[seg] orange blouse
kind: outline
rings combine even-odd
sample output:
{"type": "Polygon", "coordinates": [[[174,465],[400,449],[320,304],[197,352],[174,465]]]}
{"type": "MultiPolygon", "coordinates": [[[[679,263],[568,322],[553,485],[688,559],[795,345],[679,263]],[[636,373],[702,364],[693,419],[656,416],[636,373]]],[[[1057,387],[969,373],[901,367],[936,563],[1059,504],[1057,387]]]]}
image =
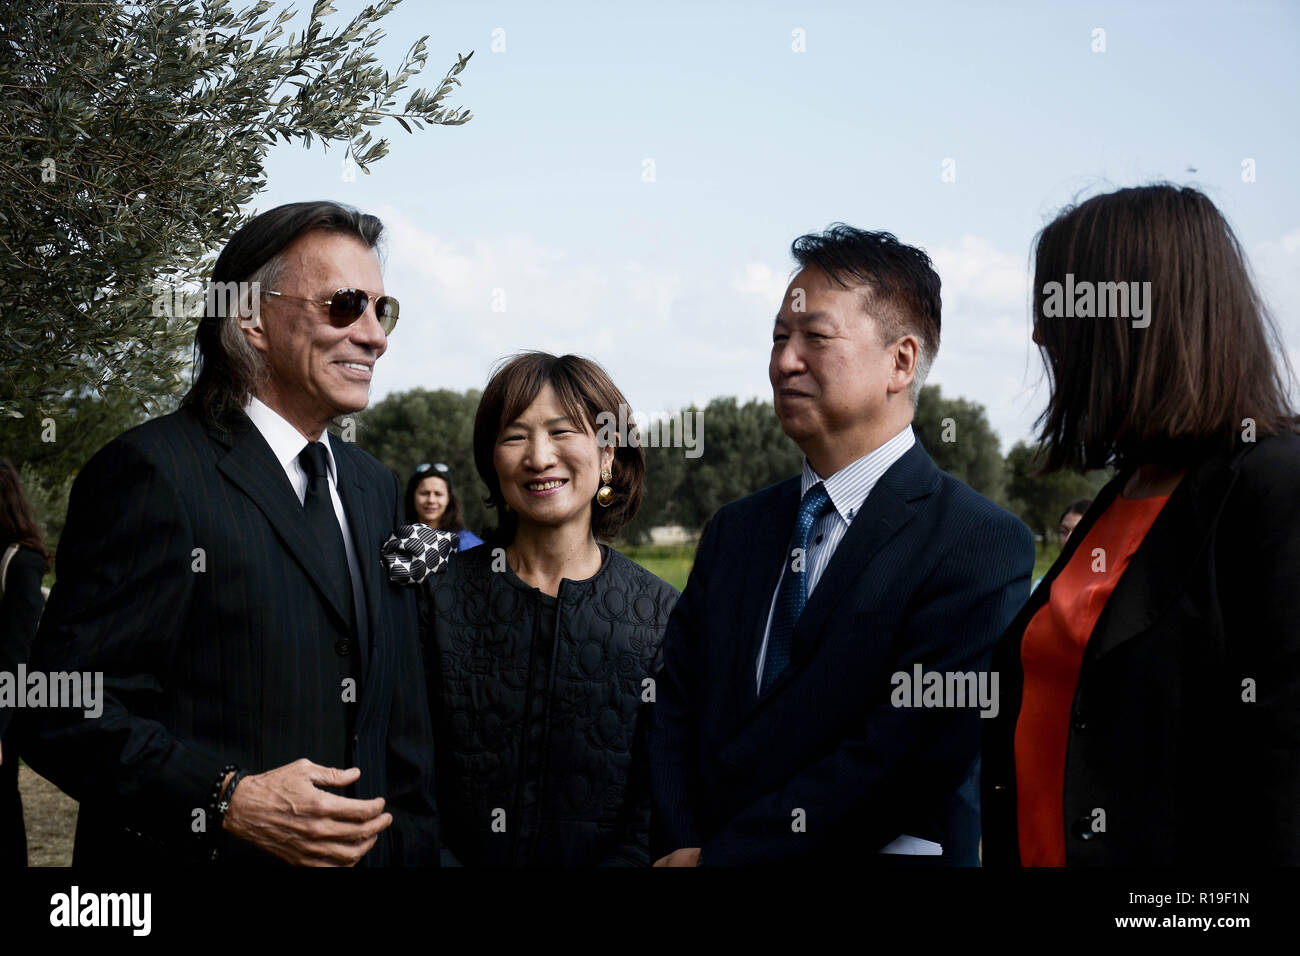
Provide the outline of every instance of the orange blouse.
{"type": "Polygon", "coordinates": [[[1023,866],[1064,866],[1066,849],[1064,810],[1064,780],[1070,718],[1084,649],[1107,602],[1133,556],[1170,495],[1128,500],[1118,495],[1090,529],[1069,562],[1051,584],[1048,598],[1026,626],[1021,645],[1023,677],[1022,705],[1016,725],[1014,742],[1020,857],[1023,866]]]}

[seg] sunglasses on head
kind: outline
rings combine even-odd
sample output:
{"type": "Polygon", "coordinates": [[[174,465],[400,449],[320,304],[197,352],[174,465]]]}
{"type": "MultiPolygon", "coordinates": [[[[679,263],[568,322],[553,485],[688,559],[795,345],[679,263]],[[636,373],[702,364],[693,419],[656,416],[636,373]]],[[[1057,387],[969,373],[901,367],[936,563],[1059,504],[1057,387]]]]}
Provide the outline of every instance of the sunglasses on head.
{"type": "Polygon", "coordinates": [[[377,318],[386,335],[391,333],[397,322],[399,313],[399,302],[391,296],[374,297],[372,293],[360,289],[348,288],[337,290],[329,300],[320,300],[290,295],[278,291],[264,290],[263,294],[328,306],[330,324],[337,328],[347,328],[360,319],[373,299],[377,318]]]}
{"type": "Polygon", "coordinates": [[[441,474],[447,474],[450,470],[448,465],[439,461],[438,463],[424,463],[417,466],[414,472],[418,475],[431,470],[436,471],[441,474]]]}

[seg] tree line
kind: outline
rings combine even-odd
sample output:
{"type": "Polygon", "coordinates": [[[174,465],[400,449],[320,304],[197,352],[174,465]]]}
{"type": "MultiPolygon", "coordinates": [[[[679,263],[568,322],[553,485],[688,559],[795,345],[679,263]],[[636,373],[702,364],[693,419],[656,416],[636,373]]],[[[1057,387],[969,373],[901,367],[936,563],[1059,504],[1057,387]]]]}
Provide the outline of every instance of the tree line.
{"type": "MultiPolygon", "coordinates": [[[[696,533],[721,505],[798,473],[803,459],[796,445],[784,434],[769,402],[718,397],[701,407],[682,408],[682,414],[702,413],[702,454],[689,458],[682,447],[646,447],[647,474],[641,511],[624,532],[626,542],[646,542],[652,528],[674,524],[696,533]]],[[[1073,500],[1094,495],[1110,473],[1037,475],[1035,447],[1018,441],[1004,457],[981,404],[943,395],[937,385],[923,387],[912,427],[938,466],[1019,516],[1047,546],[1051,544],[1061,511],[1073,500]]],[[[481,392],[419,388],[391,394],[346,422],[342,433],[396,472],[404,483],[419,464],[442,462],[448,466],[467,527],[480,533],[494,524],[473,460],[472,429],[481,392]]],[[[73,478],[92,454],[119,433],[149,416],[125,397],[101,398],[85,392],[66,399],[58,412],[46,418],[7,419],[0,451],[18,466],[51,548],[58,543],[73,478]]],[[[161,410],[175,408],[175,396],[161,410]]]]}
{"type": "MultiPolygon", "coordinates": [[[[798,448],[783,432],[769,401],[717,397],[701,408],[693,405],[679,411],[684,415],[702,413],[703,431],[702,454],[689,458],[682,447],[646,447],[647,474],[641,511],[623,533],[628,542],[647,541],[651,528],[676,524],[696,533],[720,506],[797,473],[803,460],[798,448]]],[[[1095,494],[1109,473],[1038,475],[1034,447],[1019,441],[1004,457],[982,405],[965,399],[944,397],[937,385],[922,388],[913,428],[938,466],[1019,516],[1045,544],[1051,541],[1062,510],[1072,501],[1095,494]]],[[[486,492],[473,463],[472,428],[480,392],[415,389],[390,395],[356,417],[355,441],[406,480],[420,463],[444,463],[449,467],[466,526],[481,533],[494,522],[484,502],[486,492]]]]}

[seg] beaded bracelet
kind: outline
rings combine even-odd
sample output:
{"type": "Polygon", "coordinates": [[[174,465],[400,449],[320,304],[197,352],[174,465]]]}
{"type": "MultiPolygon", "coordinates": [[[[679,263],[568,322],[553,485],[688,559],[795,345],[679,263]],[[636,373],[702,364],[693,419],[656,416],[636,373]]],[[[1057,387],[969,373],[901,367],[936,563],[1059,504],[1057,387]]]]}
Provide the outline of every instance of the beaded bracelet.
{"type": "MultiPolygon", "coordinates": [[[[232,764],[226,764],[216,778],[211,789],[207,803],[207,822],[217,821],[219,823],[222,815],[218,810],[223,784],[227,775],[239,771],[238,765],[232,764]]],[[[210,835],[212,831],[205,827],[205,833],[210,835]]]]}
{"type": "Polygon", "coordinates": [[[218,828],[220,829],[230,805],[234,793],[237,785],[246,775],[247,771],[241,769],[236,771],[224,793],[217,805],[218,821],[218,828]]]}

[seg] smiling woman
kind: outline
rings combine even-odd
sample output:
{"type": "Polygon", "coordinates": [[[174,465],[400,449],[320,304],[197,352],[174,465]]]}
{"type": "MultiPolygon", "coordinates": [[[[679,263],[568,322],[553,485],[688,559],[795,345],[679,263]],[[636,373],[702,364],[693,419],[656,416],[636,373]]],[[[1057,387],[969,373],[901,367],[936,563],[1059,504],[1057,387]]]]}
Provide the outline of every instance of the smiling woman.
{"type": "Polygon", "coordinates": [[[428,577],[419,593],[422,644],[434,727],[437,784],[446,862],[474,866],[648,865],[649,787],[646,736],[660,641],[678,591],[597,539],[611,537],[636,514],[646,468],[640,444],[606,445],[597,438],[596,417],[627,402],[599,365],[577,357],[524,352],[497,370],[482,397],[475,421],[475,461],[500,519],[486,546],[455,555],[445,573],[428,577]]]}

